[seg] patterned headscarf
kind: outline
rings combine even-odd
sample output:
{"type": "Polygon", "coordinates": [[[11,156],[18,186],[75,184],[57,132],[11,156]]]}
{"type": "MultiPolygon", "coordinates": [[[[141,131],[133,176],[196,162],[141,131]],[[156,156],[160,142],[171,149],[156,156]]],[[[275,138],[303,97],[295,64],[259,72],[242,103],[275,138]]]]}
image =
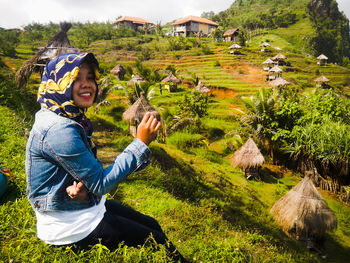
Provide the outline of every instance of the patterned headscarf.
{"type": "Polygon", "coordinates": [[[95,70],[96,84],[100,75],[98,71],[99,67],[98,62],[92,53],[69,53],[67,54],[63,54],[56,57],[47,63],[43,74],[42,79],[38,92],[38,101],[42,107],[49,109],[59,115],[74,119],[80,122],[84,115],[84,109],[79,108],[74,103],[72,90],[74,81],[78,75],[79,67],[84,60],[96,65],[95,70]]]}

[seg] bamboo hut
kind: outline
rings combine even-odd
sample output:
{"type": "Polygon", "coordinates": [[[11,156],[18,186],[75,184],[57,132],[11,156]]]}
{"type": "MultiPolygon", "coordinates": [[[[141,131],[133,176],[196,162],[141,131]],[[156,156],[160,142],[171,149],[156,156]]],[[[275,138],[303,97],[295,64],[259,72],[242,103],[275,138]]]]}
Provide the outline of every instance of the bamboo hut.
{"type": "Polygon", "coordinates": [[[274,204],[270,211],[274,216],[277,222],[285,233],[289,236],[306,244],[308,248],[319,248],[322,244],[325,232],[337,228],[337,219],[335,215],[317,190],[312,181],[310,172],[306,174],[303,180],[293,187],[290,191],[274,204]]]}
{"type": "Polygon", "coordinates": [[[126,69],[125,71],[124,67],[120,64],[117,65],[109,72],[114,75],[115,75],[118,80],[123,80],[124,78],[125,73],[126,75],[126,69]]]}
{"type": "Polygon", "coordinates": [[[272,51],[268,48],[271,46],[269,43],[266,42],[264,42],[258,46],[262,47],[263,48],[259,51],[264,52],[270,52],[272,51]]]}
{"type": "Polygon", "coordinates": [[[143,117],[146,112],[151,112],[152,115],[158,119],[156,120],[160,120],[160,115],[148,102],[143,92],[141,92],[139,99],[124,112],[122,116],[124,120],[126,120],[129,124],[129,131],[132,136],[136,137],[137,128],[143,117]]]}
{"type": "Polygon", "coordinates": [[[237,37],[239,33],[239,29],[237,28],[232,28],[234,29],[229,29],[226,31],[225,31],[223,35],[224,39],[225,42],[229,42],[231,41],[233,42],[237,40],[237,37]]]}
{"type": "Polygon", "coordinates": [[[209,94],[211,90],[207,87],[203,84],[205,83],[199,82],[197,86],[196,85],[195,89],[202,93],[206,94],[207,95],[209,94]]]}
{"type": "Polygon", "coordinates": [[[280,53],[278,54],[271,59],[278,65],[282,65],[282,66],[286,64],[285,60],[286,58],[287,57],[282,54],[280,53]]]}
{"type": "Polygon", "coordinates": [[[250,135],[250,137],[247,141],[240,149],[235,152],[232,158],[232,165],[235,167],[240,167],[240,169],[244,170],[245,176],[249,179],[259,176],[259,170],[260,166],[264,163],[264,158],[257,146],[253,140],[252,135],[250,135]]]}
{"type": "Polygon", "coordinates": [[[273,66],[274,65],[274,61],[271,59],[269,58],[267,59],[263,62],[261,63],[264,64],[263,70],[265,71],[269,71],[273,66]]]}
{"type": "Polygon", "coordinates": [[[267,80],[269,81],[274,80],[283,76],[282,75],[283,70],[279,67],[277,65],[275,66],[268,71],[269,72],[267,76],[267,80]]]}
{"type": "Polygon", "coordinates": [[[242,53],[238,50],[242,48],[241,46],[235,43],[228,48],[231,49],[230,54],[237,55],[237,54],[241,54],[242,53]]]}
{"type": "Polygon", "coordinates": [[[131,86],[135,84],[136,83],[141,83],[146,82],[143,78],[136,74],[137,75],[132,75],[132,76],[131,80],[126,84],[129,86],[131,86]]]}
{"type": "Polygon", "coordinates": [[[319,77],[314,80],[316,83],[316,88],[326,88],[328,86],[327,83],[327,82],[331,81],[323,75],[319,77]]]}
{"type": "Polygon", "coordinates": [[[165,83],[165,85],[169,85],[169,91],[172,92],[176,91],[177,89],[177,84],[181,83],[181,80],[176,77],[176,76],[172,74],[174,73],[171,73],[160,82],[165,83]]]}
{"type": "Polygon", "coordinates": [[[270,86],[275,87],[282,87],[286,86],[290,84],[291,83],[281,77],[279,77],[274,80],[270,82],[270,86]]]}
{"type": "Polygon", "coordinates": [[[323,54],[320,55],[316,58],[320,61],[317,62],[317,65],[322,66],[323,66],[327,64],[328,57],[323,54]]]}
{"type": "Polygon", "coordinates": [[[47,62],[51,59],[59,55],[68,53],[73,52],[78,52],[79,50],[71,46],[69,40],[67,36],[67,31],[73,26],[69,23],[64,22],[60,24],[61,31],[52,38],[48,43],[46,47],[42,48],[30,59],[23,63],[21,67],[17,72],[15,78],[20,88],[24,88],[26,85],[29,78],[33,72],[38,72],[42,73],[47,62]]]}

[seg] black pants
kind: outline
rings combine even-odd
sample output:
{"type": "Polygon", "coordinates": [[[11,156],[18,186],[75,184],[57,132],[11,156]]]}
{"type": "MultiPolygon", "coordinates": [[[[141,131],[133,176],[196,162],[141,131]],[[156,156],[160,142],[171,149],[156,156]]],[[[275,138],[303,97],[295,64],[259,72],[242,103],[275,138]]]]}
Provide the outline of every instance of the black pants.
{"type": "Polygon", "coordinates": [[[186,262],[186,261],[173,245],[168,240],[165,234],[157,221],[153,218],[140,213],[130,208],[107,199],[105,205],[106,207],[106,211],[104,217],[95,230],[82,240],[75,243],[74,246],[80,248],[86,249],[93,245],[97,244],[100,242],[111,250],[116,249],[122,241],[129,246],[133,246],[142,245],[151,234],[158,244],[164,244],[169,252],[174,261],[186,262]]]}

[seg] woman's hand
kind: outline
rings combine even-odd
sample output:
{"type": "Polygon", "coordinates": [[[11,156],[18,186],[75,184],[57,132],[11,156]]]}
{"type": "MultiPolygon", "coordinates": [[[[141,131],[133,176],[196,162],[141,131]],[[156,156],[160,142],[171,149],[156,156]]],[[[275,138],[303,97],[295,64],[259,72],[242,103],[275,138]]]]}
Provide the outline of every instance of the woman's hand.
{"type": "Polygon", "coordinates": [[[137,132],[136,137],[142,141],[147,145],[149,145],[155,138],[160,127],[160,123],[150,112],[146,112],[142,120],[137,129],[137,132]]]}
{"type": "Polygon", "coordinates": [[[74,181],[73,185],[67,187],[66,190],[67,194],[73,199],[77,200],[78,201],[84,200],[87,196],[88,195],[88,191],[84,184],[82,182],[78,182],[74,181]]]}

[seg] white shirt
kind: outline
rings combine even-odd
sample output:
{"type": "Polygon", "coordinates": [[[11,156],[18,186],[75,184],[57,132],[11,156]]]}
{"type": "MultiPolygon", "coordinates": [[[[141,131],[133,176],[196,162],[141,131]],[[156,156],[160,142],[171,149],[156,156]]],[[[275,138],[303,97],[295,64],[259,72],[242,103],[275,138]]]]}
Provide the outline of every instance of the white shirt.
{"type": "Polygon", "coordinates": [[[45,242],[45,243],[55,245],[67,245],[81,240],[86,237],[96,228],[103,218],[104,214],[106,210],[105,205],[106,196],[103,196],[98,205],[85,209],[73,211],[52,211],[40,212],[36,211],[37,225],[37,237],[45,242]]]}

